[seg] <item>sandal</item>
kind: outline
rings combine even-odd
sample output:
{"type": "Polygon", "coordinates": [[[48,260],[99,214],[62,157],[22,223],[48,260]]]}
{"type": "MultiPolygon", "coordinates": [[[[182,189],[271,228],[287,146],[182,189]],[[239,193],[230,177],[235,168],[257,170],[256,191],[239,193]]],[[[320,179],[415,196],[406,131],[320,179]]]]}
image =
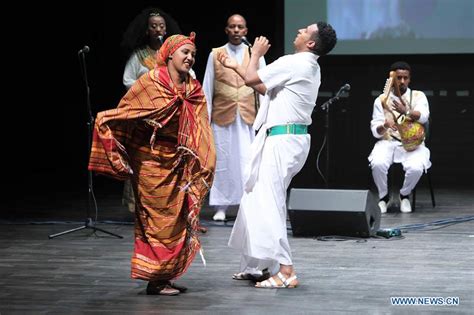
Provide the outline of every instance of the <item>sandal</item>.
{"type": "Polygon", "coordinates": [[[177,289],[172,287],[169,282],[158,282],[160,283],[154,282],[149,282],[146,289],[146,294],[149,295],[161,295],[172,296],[180,294],[180,290],[177,289]]]}
{"type": "Polygon", "coordinates": [[[169,280],[168,285],[175,289],[179,290],[180,293],[182,293],[186,292],[188,288],[177,284],[175,283],[171,283],[169,280]]]}
{"type": "Polygon", "coordinates": [[[255,286],[257,288],[267,288],[272,289],[277,288],[295,288],[299,285],[297,280],[297,276],[296,275],[289,277],[291,278],[286,278],[281,272],[277,272],[277,276],[281,282],[281,284],[279,284],[275,281],[274,277],[270,277],[270,278],[261,282],[257,282],[255,286]],[[292,283],[295,282],[297,283],[292,283]]]}
{"type": "Polygon", "coordinates": [[[271,276],[268,270],[269,269],[264,269],[261,275],[256,275],[249,273],[242,272],[236,273],[232,275],[232,279],[237,280],[250,280],[255,282],[259,282],[263,281],[267,279],[271,276]]]}
{"type": "Polygon", "coordinates": [[[255,280],[255,276],[249,273],[240,272],[232,275],[232,279],[237,280],[255,280]]]}

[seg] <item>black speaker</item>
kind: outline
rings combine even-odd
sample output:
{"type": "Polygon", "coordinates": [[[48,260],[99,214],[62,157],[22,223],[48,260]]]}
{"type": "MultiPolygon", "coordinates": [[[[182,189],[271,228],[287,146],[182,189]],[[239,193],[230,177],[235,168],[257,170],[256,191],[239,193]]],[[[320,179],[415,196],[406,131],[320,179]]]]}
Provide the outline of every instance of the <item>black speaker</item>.
{"type": "Polygon", "coordinates": [[[374,235],[379,228],[381,215],[374,194],[367,190],[343,190],[321,189],[291,189],[288,206],[288,211],[291,224],[292,230],[294,236],[316,236],[339,235],[344,236],[367,237],[374,235]]]}

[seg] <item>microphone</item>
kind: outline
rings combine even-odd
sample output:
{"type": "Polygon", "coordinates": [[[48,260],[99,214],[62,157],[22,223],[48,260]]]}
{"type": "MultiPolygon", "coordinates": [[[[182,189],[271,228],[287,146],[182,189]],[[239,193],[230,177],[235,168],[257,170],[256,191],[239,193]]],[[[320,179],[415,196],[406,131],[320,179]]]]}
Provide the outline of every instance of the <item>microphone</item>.
{"type": "Polygon", "coordinates": [[[83,48],[78,51],[78,54],[88,53],[90,50],[89,46],[85,45],[83,48]]]}
{"type": "Polygon", "coordinates": [[[160,35],[158,36],[158,40],[159,40],[162,45],[163,43],[163,37],[164,36],[160,35]]]}
{"type": "Polygon", "coordinates": [[[334,97],[331,98],[322,105],[321,106],[322,109],[324,110],[328,110],[330,105],[334,102],[339,100],[340,96],[345,92],[349,91],[351,88],[350,84],[346,83],[341,87],[334,97]]]}
{"type": "Polygon", "coordinates": [[[336,94],[336,97],[338,97],[344,93],[345,92],[349,91],[351,88],[351,87],[347,82],[346,84],[342,86],[336,94]]]}
{"type": "Polygon", "coordinates": [[[252,44],[249,42],[245,36],[242,36],[241,39],[242,42],[249,47],[252,48],[252,44]]]}

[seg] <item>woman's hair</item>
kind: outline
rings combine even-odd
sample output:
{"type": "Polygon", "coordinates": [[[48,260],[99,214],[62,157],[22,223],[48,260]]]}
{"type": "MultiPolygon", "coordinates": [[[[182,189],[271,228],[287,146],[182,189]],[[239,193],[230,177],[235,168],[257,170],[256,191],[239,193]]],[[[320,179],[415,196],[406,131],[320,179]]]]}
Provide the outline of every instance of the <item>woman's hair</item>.
{"type": "Polygon", "coordinates": [[[121,46],[121,50],[124,58],[128,58],[136,49],[144,47],[148,44],[149,38],[147,35],[148,23],[149,17],[153,14],[158,14],[163,17],[166,23],[166,36],[168,36],[181,33],[181,30],[177,22],[169,15],[161,9],[154,7],[148,7],[140,12],[130,23],[123,35],[121,46]]]}

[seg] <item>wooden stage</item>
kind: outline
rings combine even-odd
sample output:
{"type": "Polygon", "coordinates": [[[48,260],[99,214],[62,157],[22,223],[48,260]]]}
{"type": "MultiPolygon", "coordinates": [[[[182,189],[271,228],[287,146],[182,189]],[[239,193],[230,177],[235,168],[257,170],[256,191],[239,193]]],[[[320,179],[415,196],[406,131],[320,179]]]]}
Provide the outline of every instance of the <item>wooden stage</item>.
{"type": "MultiPolygon", "coordinates": [[[[198,254],[188,272],[176,282],[188,287],[188,292],[175,296],[149,296],[145,294],[146,282],[130,279],[130,259],[133,243],[132,216],[120,204],[120,196],[97,196],[99,211],[98,227],[123,236],[123,240],[100,232],[93,234],[88,228],[48,240],[48,235],[81,226],[85,201],[72,199],[28,204],[2,215],[0,230],[0,314],[265,314],[474,314],[474,221],[423,227],[404,231],[402,239],[351,239],[343,241],[322,241],[311,238],[296,238],[289,235],[295,266],[301,285],[295,289],[255,289],[251,282],[231,280],[231,275],[239,269],[239,254],[227,246],[232,222],[226,225],[211,222],[212,211],[208,208],[202,210],[202,224],[209,229],[201,238],[207,263],[205,268],[198,254]],[[391,297],[415,297],[420,298],[429,297],[454,298],[448,301],[458,305],[392,305],[391,297]]],[[[390,212],[381,216],[381,229],[469,217],[474,216],[474,195],[471,189],[436,190],[437,207],[432,209],[428,191],[419,190],[417,197],[417,212],[409,214],[390,212]]]]}

